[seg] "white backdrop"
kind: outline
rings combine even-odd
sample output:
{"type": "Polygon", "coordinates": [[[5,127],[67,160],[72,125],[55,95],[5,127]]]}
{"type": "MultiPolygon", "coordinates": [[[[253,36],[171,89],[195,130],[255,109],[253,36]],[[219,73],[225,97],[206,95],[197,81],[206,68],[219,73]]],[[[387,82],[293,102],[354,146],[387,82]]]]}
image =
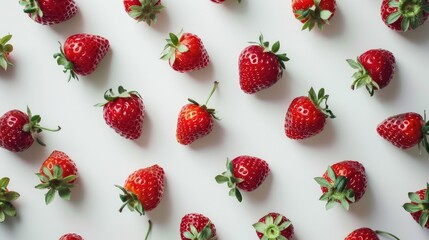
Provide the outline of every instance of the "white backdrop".
{"type": "Polygon", "coordinates": [[[11,58],[15,65],[5,72],[0,69],[0,114],[16,108],[24,111],[28,103],[34,113],[42,115],[42,124],[46,126],[61,126],[62,130],[56,133],[42,132],[46,147],[35,145],[23,153],[12,153],[0,148],[0,176],[11,177],[10,189],[22,193],[16,204],[19,216],[0,224],[0,239],[12,240],[37,239],[57,239],[65,232],[77,232],[87,239],[144,239],[148,217],[153,221],[154,227],[150,239],[163,240],[179,239],[179,224],[182,216],[190,211],[207,215],[217,227],[219,239],[230,240],[257,239],[252,224],[268,212],[275,211],[285,215],[293,221],[297,240],[342,239],[351,231],[362,226],[389,231],[406,240],[428,240],[429,231],[420,227],[401,206],[408,201],[407,192],[424,188],[428,180],[429,154],[418,155],[418,149],[400,150],[378,136],[375,130],[377,124],[389,116],[408,111],[421,112],[429,110],[428,97],[429,82],[427,76],[429,44],[429,23],[407,33],[397,33],[386,27],[380,17],[380,0],[339,1],[337,12],[325,30],[301,31],[302,24],[293,17],[290,1],[283,0],[259,1],[244,0],[240,4],[232,0],[220,6],[207,0],[162,1],[167,8],[158,17],[158,22],[149,27],[144,23],[137,23],[124,12],[122,1],[77,0],[78,14],[67,22],[53,26],[43,26],[36,23],[23,13],[18,1],[1,1],[0,6],[0,35],[13,34],[11,42],[15,48],[11,58]],[[281,49],[289,57],[283,77],[275,86],[252,96],[240,91],[238,80],[238,56],[250,41],[256,41],[261,32],[270,43],[280,39],[281,49]],[[322,175],[328,165],[347,159],[359,160],[366,166],[369,186],[364,197],[347,212],[339,206],[327,211],[319,198],[321,191],[313,178],[322,175]],[[338,118],[329,120],[323,133],[301,142],[288,139],[283,132],[284,117],[289,104],[296,96],[305,95],[311,86],[317,89],[324,87],[330,96],[329,105],[338,118]],[[125,140],[105,124],[101,109],[92,105],[103,101],[103,93],[109,88],[120,86],[141,92],[146,108],[143,136],[137,141],[125,140]],[[91,33],[107,37],[112,47],[94,74],[68,83],[67,78],[52,56],[67,37],[75,33],[91,33]],[[159,207],[142,217],[128,211],[118,212],[120,206],[119,191],[113,184],[122,184],[130,172],[156,163],[162,166],[166,173],[166,185],[164,197],[159,207]],[[394,53],[397,63],[396,74],[390,85],[371,98],[364,89],[354,91],[350,89],[353,71],[346,62],[346,58],[354,58],[370,48],[385,48],[394,53]],[[80,172],[78,186],[73,190],[72,201],[66,202],[57,197],[48,207],[44,203],[44,192],[33,187],[39,182],[34,174],[52,150],[63,150],[76,162],[80,172]],[[245,154],[264,158],[271,166],[271,174],[263,185],[253,193],[244,193],[242,204],[228,196],[226,186],[216,184],[214,177],[223,171],[226,159],[245,154]],[[221,84],[208,105],[217,109],[221,120],[216,122],[212,133],[189,147],[176,143],[175,134],[177,115],[189,96],[202,103],[206,99],[216,79],[221,84]],[[177,33],[182,29],[202,38],[212,62],[203,70],[182,74],[171,69],[168,63],[159,59],[169,32],[177,33]]]}

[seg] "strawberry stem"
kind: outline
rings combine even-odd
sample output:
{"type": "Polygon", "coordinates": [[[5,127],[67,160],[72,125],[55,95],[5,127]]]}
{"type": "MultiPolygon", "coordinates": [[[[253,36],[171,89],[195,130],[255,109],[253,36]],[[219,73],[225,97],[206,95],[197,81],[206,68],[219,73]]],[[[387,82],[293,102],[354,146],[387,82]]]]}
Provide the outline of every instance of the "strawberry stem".
{"type": "Polygon", "coordinates": [[[152,221],[150,220],[148,220],[148,225],[149,223],[147,233],[145,239],[146,240],[147,240],[151,231],[152,227],[152,221]]]}
{"type": "Polygon", "coordinates": [[[375,233],[378,234],[386,236],[393,238],[397,240],[401,240],[399,238],[392,234],[391,233],[379,230],[376,230],[375,233]]]}
{"type": "Polygon", "coordinates": [[[215,80],[214,85],[211,91],[209,96],[204,105],[208,106],[207,105],[210,99],[214,93],[219,83],[220,82],[216,81],[215,80]]]}

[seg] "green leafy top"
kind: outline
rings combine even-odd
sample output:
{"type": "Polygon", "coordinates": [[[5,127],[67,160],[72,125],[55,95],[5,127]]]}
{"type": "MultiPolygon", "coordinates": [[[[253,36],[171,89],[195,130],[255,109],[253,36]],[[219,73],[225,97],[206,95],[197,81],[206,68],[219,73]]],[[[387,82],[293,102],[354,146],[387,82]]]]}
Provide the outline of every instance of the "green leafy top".
{"type": "Polygon", "coordinates": [[[128,12],[129,16],[135,19],[140,22],[140,21],[144,21],[145,22],[150,26],[152,22],[156,22],[157,20],[157,14],[161,12],[165,7],[161,4],[159,0],[139,0],[141,5],[136,5],[130,6],[130,11],[128,12]]]}
{"type": "Polygon", "coordinates": [[[282,69],[285,69],[285,65],[284,62],[291,60],[288,58],[286,53],[283,53],[277,54],[280,48],[280,43],[281,42],[277,41],[273,44],[271,48],[270,49],[270,45],[268,41],[264,41],[263,35],[261,33],[259,37],[259,42],[249,42],[260,46],[264,49],[264,52],[269,52],[273,54],[277,57],[279,63],[282,69]]]}
{"type": "Polygon", "coordinates": [[[176,51],[181,53],[189,51],[188,47],[181,43],[180,40],[183,34],[183,30],[176,35],[170,32],[169,35],[169,39],[166,39],[167,43],[165,46],[161,56],[162,61],[163,60],[168,60],[170,65],[173,65],[175,61],[176,57],[176,51]]]}
{"type": "Polygon", "coordinates": [[[13,65],[9,60],[8,57],[9,53],[13,51],[13,47],[10,43],[9,45],[8,42],[12,37],[13,36],[9,34],[1,38],[0,39],[0,67],[1,67],[5,70],[7,70],[7,67],[13,65]]]}
{"type": "Polygon", "coordinates": [[[331,118],[335,118],[336,117],[331,110],[330,111],[328,104],[327,106],[327,101],[329,97],[329,95],[326,95],[325,92],[324,88],[321,88],[316,95],[315,90],[311,87],[308,93],[308,96],[309,98],[318,109],[327,117],[331,118]],[[324,101],[325,106],[323,108],[321,105],[324,101]]]}
{"type": "Polygon", "coordinates": [[[422,128],[422,140],[420,141],[418,146],[423,145],[423,146],[428,153],[429,153],[429,121],[426,121],[426,112],[424,112],[424,118],[425,124],[422,128]]]}
{"type": "Polygon", "coordinates": [[[407,31],[411,29],[415,29],[424,23],[425,15],[429,14],[429,4],[427,0],[390,0],[388,6],[397,10],[393,12],[387,17],[386,21],[388,24],[392,24],[398,21],[401,21],[401,28],[403,32],[407,31]]]}
{"type": "Polygon", "coordinates": [[[275,220],[271,215],[267,215],[265,218],[265,223],[259,222],[253,224],[253,226],[257,232],[264,234],[262,239],[271,240],[288,240],[287,238],[281,235],[281,231],[285,230],[286,229],[291,225],[291,221],[286,221],[282,223],[281,223],[283,216],[281,215],[278,215],[275,220]]]}
{"type": "Polygon", "coordinates": [[[65,55],[64,52],[63,48],[60,42],[59,41],[60,48],[60,52],[58,53],[56,53],[52,56],[57,60],[57,64],[64,67],[64,68],[63,72],[66,73],[68,72],[68,83],[71,79],[72,78],[78,80],[80,79],[78,77],[74,70],[74,66],[73,63],[68,60],[65,55]]]}
{"type": "Polygon", "coordinates": [[[420,218],[419,219],[419,223],[421,227],[423,227],[428,223],[429,217],[429,184],[427,183],[425,191],[425,195],[423,199],[420,199],[420,195],[414,192],[410,192],[409,191],[408,196],[411,201],[411,203],[406,203],[402,206],[406,211],[410,213],[414,213],[421,212],[420,218]]]}
{"type": "Polygon", "coordinates": [[[230,188],[229,195],[230,196],[236,197],[239,202],[243,201],[242,200],[242,196],[238,188],[237,189],[237,184],[244,181],[243,179],[234,177],[234,170],[232,162],[228,159],[227,158],[226,166],[227,170],[221,174],[216,176],[215,178],[216,182],[220,184],[227,183],[228,188],[230,188]]]}
{"type": "Polygon", "coordinates": [[[42,18],[43,17],[43,13],[41,10],[37,0],[21,0],[19,1],[20,5],[24,6],[24,12],[30,14],[30,17],[34,20],[38,17],[42,18]]]}
{"type": "Polygon", "coordinates": [[[304,23],[302,27],[302,30],[308,29],[310,31],[314,28],[315,24],[321,30],[323,30],[325,24],[329,24],[329,20],[330,18],[333,14],[331,11],[322,9],[320,5],[321,0],[314,0],[314,4],[311,8],[303,10],[296,10],[294,13],[296,16],[298,20],[304,21],[304,23]]]}
{"type": "Polygon", "coordinates": [[[213,232],[211,229],[211,222],[209,221],[203,228],[199,233],[194,225],[190,225],[190,230],[183,233],[183,234],[186,239],[195,240],[215,240],[218,238],[215,236],[213,236],[213,232]]]}
{"type": "Polygon", "coordinates": [[[71,190],[75,185],[73,184],[77,177],[76,175],[70,175],[63,178],[63,169],[58,165],[53,165],[52,171],[46,167],[43,167],[42,170],[43,174],[39,173],[35,173],[41,182],[41,183],[34,187],[40,189],[49,189],[45,196],[45,203],[47,204],[51,203],[54,198],[57,191],[60,197],[65,200],[70,200],[71,196],[71,190]]]}
{"type": "Polygon", "coordinates": [[[112,89],[113,88],[108,89],[104,94],[104,99],[108,102],[95,104],[96,107],[102,107],[106,105],[107,103],[115,100],[119,98],[129,98],[133,96],[134,95],[139,96],[137,97],[141,98],[141,95],[136,91],[127,91],[124,87],[120,86],[118,88],[118,95],[115,95],[115,94],[112,89]]]}
{"type": "Polygon", "coordinates": [[[16,192],[7,190],[7,187],[10,181],[9,177],[4,177],[0,179],[0,223],[5,221],[7,215],[8,216],[13,217],[17,215],[17,213],[16,209],[12,203],[13,201],[17,200],[20,196],[20,194],[16,192]]]}
{"type": "Polygon", "coordinates": [[[194,100],[190,98],[187,100],[193,104],[197,105],[206,110],[214,119],[219,120],[219,118],[215,115],[216,113],[215,109],[211,108],[208,108],[207,105],[209,101],[216,89],[219,83],[218,81],[215,81],[212,89],[209,96],[206,101],[203,105],[201,105],[197,102],[194,100]]]}
{"type": "Polygon", "coordinates": [[[132,192],[127,190],[123,187],[118,185],[114,185],[118,188],[124,193],[122,194],[120,194],[120,198],[123,203],[124,204],[120,207],[119,212],[123,212],[122,211],[126,205],[128,207],[130,211],[137,211],[140,215],[144,215],[145,213],[144,207],[138,198],[136,194],[132,193],[132,192]]]}
{"type": "Polygon", "coordinates": [[[24,125],[22,130],[25,132],[27,132],[31,133],[32,136],[40,145],[45,146],[45,144],[38,138],[38,134],[44,130],[54,132],[58,131],[62,128],[59,126],[55,129],[51,129],[44,127],[40,125],[41,118],[40,115],[32,115],[30,108],[27,105],[27,114],[29,118],[29,122],[24,125]]]}
{"type": "Polygon", "coordinates": [[[350,59],[346,59],[347,63],[354,69],[358,69],[357,70],[353,75],[352,77],[355,79],[352,84],[351,87],[353,90],[365,86],[371,97],[374,95],[374,91],[380,89],[379,85],[374,81],[373,80],[365,68],[359,61],[358,59],[354,60],[350,59]]]}

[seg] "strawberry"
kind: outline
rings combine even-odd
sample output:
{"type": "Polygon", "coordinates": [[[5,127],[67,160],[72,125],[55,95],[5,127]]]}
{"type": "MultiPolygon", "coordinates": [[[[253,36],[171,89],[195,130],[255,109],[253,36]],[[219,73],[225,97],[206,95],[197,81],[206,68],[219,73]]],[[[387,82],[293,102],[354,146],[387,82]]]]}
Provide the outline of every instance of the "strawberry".
{"type": "Polygon", "coordinates": [[[381,4],[381,16],[384,23],[392,30],[405,32],[411,29],[415,29],[421,25],[427,20],[429,13],[429,0],[383,0],[381,4]]]}
{"type": "Polygon", "coordinates": [[[156,15],[160,13],[164,8],[165,7],[161,4],[161,0],[123,0],[125,10],[129,15],[131,17],[140,22],[140,21],[144,21],[145,22],[150,26],[152,22],[156,22],[157,18],[157,16],[156,15]]]}
{"type": "Polygon", "coordinates": [[[45,25],[51,25],[60,23],[68,20],[74,16],[77,12],[77,7],[74,0],[20,0],[19,2],[24,8],[24,12],[28,14],[32,19],[38,23],[45,25]]]}
{"type": "Polygon", "coordinates": [[[256,229],[256,233],[259,239],[282,240],[291,240],[293,236],[294,232],[294,228],[290,220],[284,216],[278,213],[272,212],[259,219],[259,221],[252,226],[256,229]]]}
{"type": "Polygon", "coordinates": [[[384,231],[376,230],[375,231],[369,228],[363,227],[365,228],[360,228],[355,230],[348,235],[346,237],[344,240],[379,240],[379,238],[377,235],[377,234],[393,238],[397,240],[399,240],[399,238],[390,233],[384,231]]]}
{"type": "Polygon", "coordinates": [[[226,165],[227,170],[221,174],[215,177],[216,182],[220,184],[226,183],[230,189],[229,194],[231,196],[235,196],[240,203],[242,200],[242,195],[239,190],[240,189],[250,192],[258,188],[266,179],[270,172],[269,166],[265,160],[256,157],[243,155],[235,158],[231,161],[228,158],[226,165]]]}
{"type": "Polygon", "coordinates": [[[213,88],[209,96],[204,105],[201,105],[192,99],[188,98],[189,104],[187,104],[180,110],[177,122],[176,135],[177,142],[183,145],[188,145],[201,138],[207,135],[212,131],[213,127],[213,118],[218,119],[215,115],[215,109],[209,108],[207,106],[208,102],[213,94],[217,87],[218,83],[219,82],[215,81],[213,88]]]}
{"type": "Polygon", "coordinates": [[[55,59],[56,57],[58,65],[64,66],[64,71],[69,73],[68,81],[72,78],[78,79],[78,75],[86,76],[94,72],[97,67],[99,63],[104,57],[108,51],[110,47],[109,41],[106,39],[100,36],[88,34],[75,34],[68,37],[64,43],[64,47],[63,49],[60,43],[60,53],[53,54],[55,59]]]}
{"type": "Polygon", "coordinates": [[[27,106],[27,114],[19,110],[14,109],[7,112],[2,116],[0,118],[0,146],[10,151],[15,152],[21,152],[29,148],[34,142],[35,139],[40,145],[45,146],[45,144],[38,138],[38,134],[43,130],[52,131],[58,131],[62,128],[58,127],[57,129],[50,129],[43,127],[39,124],[42,118],[38,115],[33,116],[29,108],[27,106]]]}
{"type": "Polygon", "coordinates": [[[327,100],[330,95],[325,95],[325,90],[322,88],[319,90],[317,96],[313,88],[310,88],[308,96],[300,96],[295,98],[291,103],[287,111],[285,118],[285,122],[284,127],[286,136],[291,139],[303,139],[311,137],[319,133],[323,130],[326,123],[326,118],[336,118],[332,111],[328,109],[327,100]],[[326,102],[324,107],[321,106],[322,102],[326,102]]]}
{"type": "Polygon", "coordinates": [[[182,240],[213,240],[217,239],[215,225],[211,222],[209,218],[208,218],[202,214],[198,213],[190,213],[183,216],[181,220],[180,227],[180,236],[182,240]]]}
{"type": "Polygon", "coordinates": [[[325,24],[329,24],[329,20],[333,17],[336,10],[336,0],[292,0],[292,8],[295,18],[301,21],[303,24],[302,30],[308,29],[310,32],[316,24],[320,30],[323,30],[325,24]]]}
{"type": "Polygon", "coordinates": [[[239,57],[239,81],[241,89],[246,93],[251,94],[270,87],[276,83],[282,76],[285,67],[284,62],[289,60],[285,53],[277,54],[280,47],[279,41],[275,42],[270,49],[269,42],[264,41],[262,33],[259,37],[259,43],[249,42],[253,44],[242,50],[239,57]]]}
{"type": "Polygon", "coordinates": [[[425,121],[421,115],[417,113],[411,112],[406,112],[389,117],[381,122],[376,129],[378,134],[385,139],[390,142],[394,145],[399,148],[405,149],[410,148],[416,145],[423,145],[427,152],[429,153],[429,143],[428,139],[429,133],[429,121],[425,123],[425,121]]]}
{"type": "Polygon", "coordinates": [[[15,206],[11,203],[16,200],[20,197],[20,194],[14,191],[9,191],[7,187],[10,181],[9,177],[4,177],[0,179],[0,223],[5,221],[6,217],[7,216],[12,217],[16,217],[17,213],[15,206]]]}
{"type": "Polygon", "coordinates": [[[59,240],[84,240],[81,236],[75,233],[70,233],[66,234],[63,234],[65,235],[61,236],[59,240]]]}
{"type": "Polygon", "coordinates": [[[210,61],[209,56],[205,48],[201,39],[197,35],[190,33],[182,33],[182,30],[178,35],[172,34],[174,33],[169,33],[169,39],[166,39],[167,43],[162,54],[161,59],[164,60],[168,60],[171,67],[176,71],[181,72],[185,72],[197,70],[207,67],[210,61]]]}
{"type": "Polygon", "coordinates": [[[411,203],[406,203],[402,206],[406,211],[410,213],[414,220],[422,227],[429,228],[429,184],[427,184],[425,189],[422,189],[418,191],[414,192],[410,192],[409,191],[408,196],[411,201],[411,203]]]}
{"type": "Polygon", "coordinates": [[[7,42],[12,38],[12,35],[9,34],[1,38],[0,39],[0,67],[1,67],[5,70],[7,70],[7,67],[13,65],[11,61],[10,63],[9,56],[9,55],[13,50],[13,46],[7,42]]]}
{"type": "MultiPolygon", "coordinates": [[[[212,2],[217,3],[222,3],[226,1],[224,0],[211,0],[212,2]]],[[[239,3],[241,3],[241,0],[238,0],[239,3]]]]}
{"type": "Polygon", "coordinates": [[[364,166],[358,161],[348,160],[336,163],[329,167],[322,177],[316,177],[315,180],[321,187],[323,194],[319,199],[323,201],[327,201],[326,205],[326,209],[331,209],[338,201],[347,211],[349,208],[349,204],[357,202],[362,198],[366,190],[367,184],[367,179],[364,166]]]}
{"type": "Polygon", "coordinates": [[[38,173],[36,173],[41,183],[34,188],[45,190],[43,189],[49,189],[45,196],[45,203],[47,204],[51,203],[55,196],[56,191],[62,199],[66,200],[70,200],[71,196],[71,188],[75,187],[75,183],[77,179],[78,174],[78,170],[74,161],[70,159],[68,155],[61,151],[54,150],[42,164],[38,173]]]}
{"type": "Polygon", "coordinates": [[[348,64],[354,69],[358,70],[353,76],[355,79],[352,85],[352,89],[356,89],[365,86],[371,96],[373,96],[375,90],[381,89],[387,86],[393,77],[395,69],[395,59],[393,55],[390,51],[382,49],[370,49],[359,56],[356,61],[351,59],[347,59],[348,64]]]}
{"type": "Polygon", "coordinates": [[[126,205],[132,211],[136,210],[140,215],[144,215],[146,211],[149,211],[157,207],[160,202],[161,202],[164,190],[164,180],[165,174],[163,168],[155,164],[155,165],[137,170],[128,176],[123,187],[116,185],[115,186],[122,190],[123,194],[120,195],[120,199],[122,200],[123,204],[118,211],[122,212],[123,209],[126,205]]]}
{"type": "Polygon", "coordinates": [[[137,139],[141,136],[144,117],[144,112],[145,108],[140,94],[136,91],[128,91],[121,86],[118,86],[118,95],[115,95],[111,88],[105,92],[104,97],[107,102],[105,103],[95,104],[99,107],[103,107],[103,116],[107,125],[114,129],[118,134],[128,139],[132,139],[133,140],[137,139]]]}

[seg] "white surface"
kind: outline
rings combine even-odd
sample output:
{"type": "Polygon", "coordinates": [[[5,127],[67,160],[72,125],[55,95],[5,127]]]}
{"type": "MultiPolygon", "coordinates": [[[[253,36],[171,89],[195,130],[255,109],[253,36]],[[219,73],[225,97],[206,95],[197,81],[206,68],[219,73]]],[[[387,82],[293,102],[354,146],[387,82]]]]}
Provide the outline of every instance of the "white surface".
{"type": "Polygon", "coordinates": [[[48,147],[35,145],[25,152],[16,154],[0,149],[0,176],[11,177],[10,189],[20,192],[22,197],[16,202],[19,216],[0,224],[0,240],[55,239],[67,232],[77,232],[87,240],[108,239],[144,239],[148,217],[154,222],[151,240],[179,239],[179,224],[182,216],[192,211],[207,215],[217,227],[219,239],[228,240],[258,239],[251,225],[270,210],[282,213],[292,220],[297,240],[342,239],[354,229],[365,226],[392,232],[404,240],[421,240],[429,238],[429,231],[421,228],[402,208],[402,204],[408,201],[407,192],[422,189],[428,180],[429,163],[428,154],[418,155],[417,147],[406,151],[398,149],[378,136],[375,130],[377,124],[390,115],[410,111],[421,113],[429,108],[427,100],[429,85],[427,75],[429,44],[429,24],[401,35],[388,29],[380,19],[380,1],[339,1],[337,11],[330,25],[322,32],[315,28],[312,32],[301,31],[301,23],[294,18],[289,1],[273,0],[269,2],[244,0],[240,5],[235,0],[229,0],[223,5],[217,5],[207,0],[162,1],[167,8],[152,27],[133,21],[125,12],[121,1],[76,0],[80,12],[70,21],[54,26],[40,26],[25,15],[17,1],[1,1],[0,6],[0,35],[13,34],[11,42],[15,48],[11,58],[15,65],[6,72],[0,71],[0,114],[15,108],[23,110],[29,105],[34,113],[40,114],[44,126],[62,125],[59,133],[44,132],[42,136],[48,147]],[[239,88],[237,63],[239,54],[249,41],[257,41],[260,31],[270,43],[280,39],[282,52],[287,52],[289,58],[283,78],[273,87],[254,95],[246,95],[239,88]],[[347,212],[338,206],[327,212],[319,198],[321,191],[313,178],[322,174],[328,165],[347,159],[359,160],[366,166],[369,186],[364,197],[347,212]],[[329,105],[338,118],[329,120],[324,132],[313,138],[299,142],[288,139],[283,131],[284,117],[291,100],[297,96],[306,94],[311,85],[316,88],[324,87],[330,96],[329,105]],[[67,36],[78,32],[102,35],[110,40],[111,49],[94,74],[68,83],[65,75],[52,57],[58,50],[58,41],[63,42],[67,36]],[[105,90],[119,86],[140,91],[147,109],[142,138],[134,142],[122,138],[106,125],[102,116],[102,109],[93,107],[95,103],[102,102],[105,90]],[[115,184],[121,184],[133,170],[157,163],[162,166],[167,174],[164,198],[158,208],[141,217],[126,210],[121,215],[117,210],[121,204],[115,184]],[[354,92],[350,89],[352,70],[344,59],[353,58],[371,48],[384,48],[393,52],[397,62],[397,72],[391,84],[371,98],[363,88],[354,92]],[[79,185],[73,190],[72,201],[66,202],[57,197],[51,205],[45,206],[43,198],[44,192],[33,188],[39,181],[34,174],[48,155],[55,149],[66,152],[79,166],[79,185]],[[226,185],[217,185],[214,176],[223,171],[226,159],[244,154],[264,158],[269,163],[272,173],[256,192],[245,193],[241,204],[227,194],[226,185]],[[182,146],[175,141],[176,116],[188,97],[204,102],[215,79],[221,84],[208,105],[216,108],[222,120],[217,122],[211,134],[189,146],[182,146]],[[182,28],[201,37],[212,60],[207,69],[181,75],[159,58],[169,32],[177,33],[182,28]]]}

